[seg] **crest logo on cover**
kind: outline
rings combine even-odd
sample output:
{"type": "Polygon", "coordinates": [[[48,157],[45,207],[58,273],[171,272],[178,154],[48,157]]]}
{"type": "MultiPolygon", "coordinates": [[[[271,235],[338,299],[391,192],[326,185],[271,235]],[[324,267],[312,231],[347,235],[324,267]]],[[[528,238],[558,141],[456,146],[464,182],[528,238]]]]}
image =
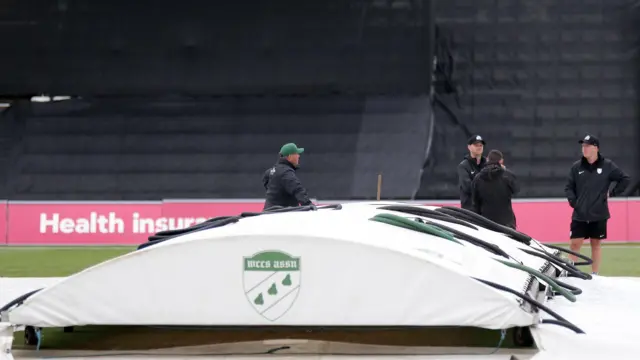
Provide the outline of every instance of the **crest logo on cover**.
{"type": "Polygon", "coordinates": [[[275,321],[281,317],[289,311],[297,299],[301,282],[301,263],[300,258],[278,250],[268,250],[243,258],[243,284],[245,295],[253,309],[260,315],[270,321],[275,321]]]}

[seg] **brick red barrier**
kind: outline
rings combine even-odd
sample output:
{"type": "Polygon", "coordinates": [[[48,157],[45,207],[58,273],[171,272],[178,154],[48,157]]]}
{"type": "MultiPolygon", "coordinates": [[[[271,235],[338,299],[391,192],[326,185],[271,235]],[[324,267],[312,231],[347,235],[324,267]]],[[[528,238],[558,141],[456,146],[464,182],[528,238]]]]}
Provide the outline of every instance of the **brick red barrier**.
{"type": "MultiPolygon", "coordinates": [[[[0,244],[19,245],[136,245],[146,241],[149,235],[159,231],[186,227],[213,217],[237,214],[246,211],[261,211],[263,204],[262,200],[232,200],[196,201],[167,200],[162,202],[12,202],[0,201],[0,244]]],[[[543,242],[566,242],[568,238],[571,209],[564,199],[518,201],[513,203],[518,223],[518,229],[543,242]]],[[[615,199],[610,202],[612,217],[609,223],[609,241],[619,241],[630,242],[640,241],[640,223],[635,215],[640,211],[640,201],[636,199],[615,199]]],[[[421,203],[436,205],[458,206],[457,202],[426,202],[421,203]]]]}

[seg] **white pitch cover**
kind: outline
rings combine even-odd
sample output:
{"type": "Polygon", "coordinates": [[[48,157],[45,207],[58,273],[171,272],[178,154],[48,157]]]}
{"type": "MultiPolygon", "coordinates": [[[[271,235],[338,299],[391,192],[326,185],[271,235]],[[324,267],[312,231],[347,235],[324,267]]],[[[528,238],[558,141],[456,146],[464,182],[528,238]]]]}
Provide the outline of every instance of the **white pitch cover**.
{"type": "Polygon", "coordinates": [[[493,329],[532,325],[537,322],[537,317],[522,310],[516,297],[478,282],[472,276],[494,281],[520,291],[528,275],[521,271],[507,267],[495,261],[495,256],[473,245],[462,245],[437,237],[368,220],[370,213],[357,215],[357,211],[320,211],[274,214],[242,219],[237,223],[214,229],[197,232],[113,259],[85,270],[39,292],[8,313],[12,324],[54,327],[95,324],[110,325],[195,325],[402,326],[472,326],[493,329]]]}
{"type": "Polygon", "coordinates": [[[12,352],[12,346],[14,338],[13,331],[13,325],[10,323],[0,322],[0,360],[14,360],[12,352]]]}

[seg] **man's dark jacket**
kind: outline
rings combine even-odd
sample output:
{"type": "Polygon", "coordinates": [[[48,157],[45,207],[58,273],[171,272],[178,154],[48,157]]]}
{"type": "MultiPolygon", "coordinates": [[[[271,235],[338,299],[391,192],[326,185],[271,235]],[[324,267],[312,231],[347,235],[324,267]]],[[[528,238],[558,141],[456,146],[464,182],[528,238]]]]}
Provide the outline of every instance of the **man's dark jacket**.
{"type": "Polygon", "coordinates": [[[461,206],[463,209],[473,210],[471,185],[474,178],[486,164],[486,159],[482,156],[479,165],[477,160],[467,155],[464,159],[457,167],[458,182],[459,186],[461,206]]]}
{"type": "Polygon", "coordinates": [[[308,196],[306,189],[303,187],[296,174],[296,167],[284,158],[280,158],[273,167],[266,170],[263,176],[263,184],[266,190],[266,199],[264,209],[275,206],[292,207],[302,205],[310,205],[312,203],[308,196]]]}
{"type": "Polygon", "coordinates": [[[474,179],[472,183],[472,194],[474,211],[479,214],[499,224],[516,229],[516,218],[512,206],[512,197],[519,192],[519,186],[515,175],[498,164],[487,164],[474,179]]]}
{"type": "Polygon", "coordinates": [[[612,197],[618,196],[622,194],[630,183],[630,177],[625,173],[612,161],[598,154],[598,159],[593,164],[589,164],[586,158],[583,157],[572,165],[565,188],[565,194],[570,205],[573,209],[572,219],[585,222],[606,220],[610,218],[610,214],[608,206],[607,194],[612,197]],[[616,182],[616,185],[610,192],[609,189],[612,182],[616,182]]]}

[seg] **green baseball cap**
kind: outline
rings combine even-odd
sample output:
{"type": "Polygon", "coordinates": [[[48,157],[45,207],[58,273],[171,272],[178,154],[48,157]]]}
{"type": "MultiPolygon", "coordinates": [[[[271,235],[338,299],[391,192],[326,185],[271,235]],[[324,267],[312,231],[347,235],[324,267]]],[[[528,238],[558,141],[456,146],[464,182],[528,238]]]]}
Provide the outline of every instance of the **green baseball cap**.
{"type": "Polygon", "coordinates": [[[288,156],[294,154],[301,154],[304,152],[304,148],[298,148],[296,144],[294,143],[288,143],[284,145],[283,145],[280,150],[280,154],[283,156],[288,156]]]}

